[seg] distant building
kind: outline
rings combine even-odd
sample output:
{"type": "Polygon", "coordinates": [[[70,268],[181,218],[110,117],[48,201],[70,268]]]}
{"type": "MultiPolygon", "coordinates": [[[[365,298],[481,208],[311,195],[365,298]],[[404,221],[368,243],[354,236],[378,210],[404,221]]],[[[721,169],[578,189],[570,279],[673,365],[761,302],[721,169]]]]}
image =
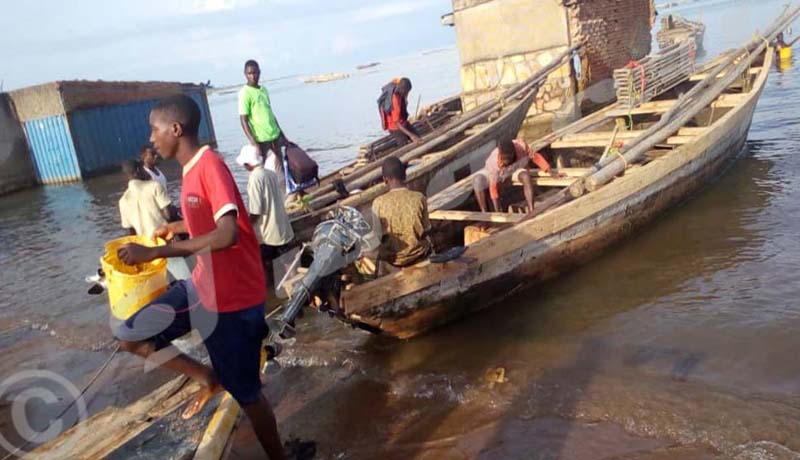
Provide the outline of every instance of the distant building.
{"type": "Polygon", "coordinates": [[[563,123],[580,115],[580,107],[605,102],[615,94],[610,80],[613,70],[647,55],[651,48],[651,29],[656,11],[651,0],[453,0],[453,14],[441,18],[444,24],[455,26],[461,62],[462,99],[467,110],[494,98],[505,89],[529,77],[575,43],[585,40],[587,46],[581,51],[579,62],[564,66],[551,74],[548,82],[541,88],[537,101],[529,113],[532,124],[563,123]]]}
{"type": "MultiPolygon", "coordinates": [[[[137,155],[139,147],[149,141],[149,111],[160,98],[182,93],[191,96],[200,106],[202,117],[199,136],[202,142],[214,144],[216,142],[204,85],[157,82],[60,81],[11,91],[8,95],[13,104],[15,120],[24,135],[35,183],[50,184],[76,181],[118,168],[120,163],[137,155]]],[[[0,175],[0,191],[8,179],[0,175]]],[[[3,153],[0,149],[0,160],[3,153]]]]}

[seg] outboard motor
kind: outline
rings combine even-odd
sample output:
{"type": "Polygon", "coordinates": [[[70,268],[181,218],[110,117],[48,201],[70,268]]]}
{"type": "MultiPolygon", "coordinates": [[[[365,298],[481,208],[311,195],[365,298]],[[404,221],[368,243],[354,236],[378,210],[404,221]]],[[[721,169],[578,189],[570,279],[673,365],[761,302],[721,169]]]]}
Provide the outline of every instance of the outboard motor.
{"type": "Polygon", "coordinates": [[[303,279],[293,286],[291,296],[281,317],[270,324],[271,334],[277,334],[284,339],[292,338],[295,334],[294,321],[304,307],[310,303],[313,295],[323,279],[339,271],[360,258],[363,254],[376,249],[379,243],[372,232],[369,224],[361,213],[354,208],[343,206],[334,210],[331,218],[319,224],[314,231],[309,247],[313,255],[313,261],[303,279]]]}

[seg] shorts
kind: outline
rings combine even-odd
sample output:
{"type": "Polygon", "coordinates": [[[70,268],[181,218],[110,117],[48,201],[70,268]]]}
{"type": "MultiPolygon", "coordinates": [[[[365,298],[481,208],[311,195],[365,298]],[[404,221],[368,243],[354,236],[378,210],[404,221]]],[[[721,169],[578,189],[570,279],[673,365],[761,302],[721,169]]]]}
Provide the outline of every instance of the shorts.
{"type": "Polygon", "coordinates": [[[264,244],[260,244],[260,249],[262,262],[265,263],[270,262],[277,258],[288,251],[290,245],[286,244],[279,246],[275,246],[264,244]]]}
{"type": "MultiPolygon", "coordinates": [[[[511,186],[514,182],[519,183],[523,174],[529,174],[529,170],[525,168],[519,168],[509,174],[501,175],[498,182],[498,186],[511,186]]],[[[482,169],[473,175],[473,188],[476,190],[488,190],[490,183],[490,177],[488,173],[485,169],[482,169]]]]}
{"type": "Polygon", "coordinates": [[[112,318],[112,332],[117,339],[128,341],[149,341],[154,343],[156,350],[164,348],[174,340],[196,329],[202,336],[213,367],[221,384],[242,407],[259,401],[261,391],[260,364],[262,343],[269,331],[264,318],[265,313],[263,303],[243,310],[227,313],[210,312],[199,302],[191,279],[174,283],[169,290],[124,322],[112,318]]]}

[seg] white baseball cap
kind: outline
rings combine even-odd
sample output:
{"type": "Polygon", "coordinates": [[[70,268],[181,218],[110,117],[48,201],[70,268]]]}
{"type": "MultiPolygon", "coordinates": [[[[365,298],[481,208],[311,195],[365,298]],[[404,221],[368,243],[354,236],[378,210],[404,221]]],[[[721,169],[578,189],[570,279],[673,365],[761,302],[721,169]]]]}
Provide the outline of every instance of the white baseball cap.
{"type": "Polygon", "coordinates": [[[237,163],[243,166],[247,165],[254,166],[258,166],[262,164],[260,156],[255,146],[249,144],[242,147],[239,154],[236,159],[237,163]]]}

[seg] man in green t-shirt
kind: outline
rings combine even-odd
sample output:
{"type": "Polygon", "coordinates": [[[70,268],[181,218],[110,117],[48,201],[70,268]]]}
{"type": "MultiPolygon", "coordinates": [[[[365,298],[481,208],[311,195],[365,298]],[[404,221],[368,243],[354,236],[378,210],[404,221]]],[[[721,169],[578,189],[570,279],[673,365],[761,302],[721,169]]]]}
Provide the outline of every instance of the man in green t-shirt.
{"type": "Polygon", "coordinates": [[[247,82],[241,89],[238,94],[240,122],[243,130],[250,143],[258,150],[262,160],[268,160],[267,153],[272,152],[276,157],[275,165],[280,179],[284,178],[282,147],[286,146],[289,142],[284,135],[272,110],[268,91],[263,86],[259,86],[260,72],[259,64],[253,60],[249,60],[245,63],[244,72],[247,82]]]}

